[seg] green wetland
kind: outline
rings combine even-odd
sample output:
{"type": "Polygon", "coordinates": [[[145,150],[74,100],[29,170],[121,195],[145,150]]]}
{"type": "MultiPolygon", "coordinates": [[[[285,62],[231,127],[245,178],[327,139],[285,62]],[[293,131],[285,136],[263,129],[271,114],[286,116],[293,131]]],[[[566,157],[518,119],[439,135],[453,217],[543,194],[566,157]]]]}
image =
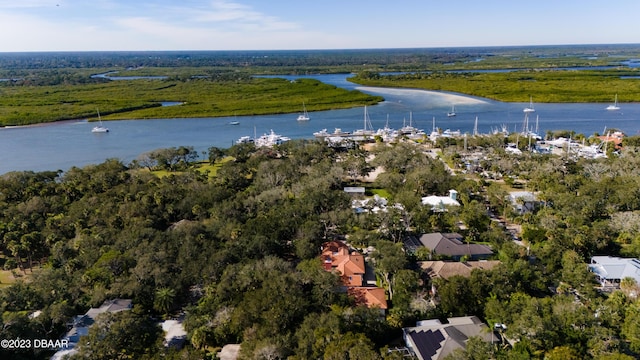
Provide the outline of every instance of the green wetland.
{"type": "Polygon", "coordinates": [[[455,92],[509,102],[526,102],[531,95],[537,103],[552,102],[610,102],[617,93],[621,102],[640,102],[638,68],[625,65],[625,61],[640,57],[640,49],[633,45],[512,48],[404,49],[247,52],[205,52],[75,53],[0,53],[0,120],[0,125],[19,125],[95,117],[97,108],[107,119],[127,119],[213,117],[240,115],[257,115],[299,112],[304,101],[309,111],[356,107],[379,102],[383,98],[338,88],[308,79],[291,82],[275,79],[254,78],[254,75],[330,73],[354,73],[353,81],[365,85],[406,87],[455,92]],[[91,75],[116,71],[116,76],[159,76],[167,78],[111,81],[91,75]],[[161,105],[165,102],[181,102],[183,106],[167,107],[161,105]],[[382,74],[402,72],[387,76],[382,74]]]}

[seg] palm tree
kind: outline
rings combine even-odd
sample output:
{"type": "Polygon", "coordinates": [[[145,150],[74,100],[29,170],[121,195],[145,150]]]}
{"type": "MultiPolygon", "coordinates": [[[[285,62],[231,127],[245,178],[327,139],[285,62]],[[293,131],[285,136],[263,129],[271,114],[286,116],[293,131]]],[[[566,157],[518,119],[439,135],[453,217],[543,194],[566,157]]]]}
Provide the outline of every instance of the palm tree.
{"type": "Polygon", "coordinates": [[[154,309],[164,314],[168,314],[172,307],[175,299],[176,294],[174,289],[166,287],[163,287],[156,290],[155,294],[154,305],[154,309]]]}

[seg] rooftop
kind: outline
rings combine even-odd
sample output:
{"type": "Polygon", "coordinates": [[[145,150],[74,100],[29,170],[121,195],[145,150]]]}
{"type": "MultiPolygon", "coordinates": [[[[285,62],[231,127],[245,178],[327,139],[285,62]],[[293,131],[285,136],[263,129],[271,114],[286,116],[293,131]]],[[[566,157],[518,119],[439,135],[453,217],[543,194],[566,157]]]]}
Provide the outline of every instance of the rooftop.
{"type": "Polygon", "coordinates": [[[495,341],[493,334],[481,320],[475,316],[449,318],[447,323],[443,324],[438,320],[432,320],[420,322],[416,327],[403,328],[403,333],[407,347],[420,359],[429,359],[434,360],[443,359],[457,349],[464,349],[469,338],[473,336],[477,336],[488,342],[495,341]]]}
{"type": "Polygon", "coordinates": [[[447,279],[453,276],[460,276],[469,277],[474,269],[483,270],[489,270],[500,264],[500,261],[494,260],[492,261],[483,260],[479,261],[452,262],[450,261],[447,262],[443,261],[421,261],[417,263],[423,270],[429,273],[430,277],[437,278],[447,279]]]}
{"type": "Polygon", "coordinates": [[[634,279],[640,284],[640,260],[635,258],[624,258],[604,256],[593,256],[588,268],[596,274],[599,278],[610,281],[620,280],[629,277],[634,279]]]}
{"type": "Polygon", "coordinates": [[[484,257],[492,255],[493,251],[488,246],[480,244],[470,244],[463,243],[463,236],[457,233],[430,233],[419,236],[421,237],[409,236],[404,241],[406,248],[415,251],[418,247],[423,246],[431,250],[432,254],[443,255],[453,257],[459,257],[467,255],[471,257],[484,257]]]}

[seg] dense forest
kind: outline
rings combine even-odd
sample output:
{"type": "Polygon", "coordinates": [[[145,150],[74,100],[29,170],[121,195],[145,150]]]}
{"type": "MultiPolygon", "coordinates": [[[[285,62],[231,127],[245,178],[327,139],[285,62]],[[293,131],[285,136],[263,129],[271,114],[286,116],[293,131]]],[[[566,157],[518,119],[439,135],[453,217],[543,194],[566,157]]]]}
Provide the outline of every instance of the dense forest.
{"type": "MultiPolygon", "coordinates": [[[[628,145],[619,157],[595,160],[575,160],[547,155],[530,154],[516,158],[500,148],[507,140],[497,136],[466,144],[487,155],[472,174],[458,171],[464,151],[459,143],[441,144],[440,160],[428,155],[423,145],[404,143],[347,149],[331,148],[321,141],[291,141],[273,148],[256,148],[251,144],[236,145],[228,149],[209,148],[210,169],[205,171],[188,156],[189,148],[156,150],[127,165],[115,160],[62,172],[12,172],[0,177],[0,238],[6,285],[0,293],[2,339],[56,339],[64,334],[72,317],[113,298],[130,298],[134,305],[133,310],[100,317],[78,349],[78,358],[196,359],[211,357],[225,344],[239,343],[241,359],[398,359],[403,357],[390,349],[403,346],[400,328],[414,325],[417,320],[474,314],[490,324],[508,323],[504,335],[515,343],[497,347],[481,341],[469,341],[466,350],[451,355],[455,359],[630,359],[640,355],[640,303],[637,299],[638,284],[626,281],[619,291],[601,293],[586,265],[593,254],[640,256],[638,153],[628,145]],[[490,245],[501,265],[491,270],[475,270],[470,278],[430,279],[415,263],[431,256],[427,252],[406,253],[401,249],[404,235],[432,232],[460,232],[467,240],[490,245]],[[339,289],[340,277],[323,269],[319,257],[321,243],[331,240],[346,240],[357,249],[372,249],[368,256],[382,286],[393,296],[386,316],[381,317],[378,309],[360,306],[339,289]],[[364,185],[369,193],[384,194],[391,202],[403,205],[386,212],[355,213],[343,186],[364,185]],[[537,192],[546,203],[535,212],[519,215],[505,199],[511,183],[537,192]],[[189,340],[181,350],[163,347],[159,320],[183,317],[189,340]],[[444,193],[456,188],[462,207],[439,213],[421,205],[421,196],[444,193]],[[490,213],[500,214],[501,220],[521,225],[523,246],[515,243],[499,222],[490,220],[490,213]],[[486,180],[475,174],[489,171],[502,174],[512,181],[486,180]],[[371,184],[360,181],[375,168],[384,169],[371,184]],[[432,285],[438,289],[438,302],[432,302],[432,285]]],[[[47,358],[52,352],[41,349],[0,349],[2,358],[47,358]]]]}

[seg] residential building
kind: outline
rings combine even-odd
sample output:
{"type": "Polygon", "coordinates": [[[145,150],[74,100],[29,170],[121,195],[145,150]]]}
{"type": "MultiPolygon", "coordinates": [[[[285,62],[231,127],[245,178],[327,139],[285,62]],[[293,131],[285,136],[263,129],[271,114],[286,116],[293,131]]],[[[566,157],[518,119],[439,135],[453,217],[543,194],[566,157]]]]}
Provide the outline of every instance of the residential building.
{"type": "Polygon", "coordinates": [[[471,260],[477,260],[486,259],[493,255],[493,252],[489,246],[481,244],[464,243],[462,235],[455,233],[431,233],[418,236],[412,235],[405,237],[404,242],[405,249],[409,252],[414,252],[421,247],[425,247],[429,249],[433,255],[445,256],[457,261],[466,256],[471,260]]]}
{"type": "Polygon", "coordinates": [[[216,357],[221,360],[235,360],[238,358],[240,349],[240,344],[228,344],[223,346],[221,350],[217,353],[216,357]]]}
{"type": "Polygon", "coordinates": [[[370,308],[378,308],[384,313],[388,308],[386,297],[386,293],[384,289],[377,287],[347,287],[347,293],[355,298],[356,303],[359,304],[365,305],[370,308]]]}
{"type": "Polygon", "coordinates": [[[540,204],[540,202],[537,198],[536,194],[532,192],[526,191],[517,191],[509,193],[509,200],[516,211],[521,214],[532,212],[536,210],[540,204]]]}
{"type": "Polygon", "coordinates": [[[365,281],[367,269],[364,259],[364,256],[356,251],[352,251],[345,243],[338,241],[331,241],[322,245],[322,252],[321,257],[325,270],[330,271],[335,271],[340,274],[345,291],[355,299],[356,304],[366,306],[372,308],[379,308],[383,313],[387,308],[386,294],[384,289],[373,286],[367,286],[369,281],[365,281]]]}
{"type": "Polygon", "coordinates": [[[341,275],[344,286],[362,286],[366,269],[365,268],[364,256],[355,251],[350,251],[348,247],[343,243],[336,241],[323,244],[322,251],[322,259],[325,270],[335,270],[341,275]]]}
{"type": "Polygon", "coordinates": [[[166,347],[181,349],[186,341],[187,337],[187,333],[183,325],[183,319],[171,319],[164,321],[160,324],[162,328],[164,333],[164,337],[163,344],[166,347]]]}
{"type": "Polygon", "coordinates": [[[432,278],[439,278],[447,280],[453,276],[457,276],[470,277],[473,270],[490,270],[501,263],[497,260],[481,260],[479,261],[466,261],[462,262],[440,261],[421,261],[417,262],[418,266],[432,278]]]}
{"type": "Polygon", "coordinates": [[[588,265],[590,270],[595,274],[597,279],[603,287],[619,287],[621,280],[628,277],[633,279],[640,285],[640,260],[636,258],[624,258],[605,256],[595,256],[591,258],[591,263],[588,265]]]}
{"type": "Polygon", "coordinates": [[[58,351],[50,358],[53,360],[63,359],[66,355],[70,357],[78,352],[75,348],[82,336],[88,335],[89,329],[94,323],[98,315],[109,312],[114,313],[130,310],[132,307],[132,299],[115,299],[106,301],[99,307],[90,309],[83,315],[78,315],[73,318],[73,322],[70,324],[71,328],[62,339],[67,341],[69,345],[65,348],[58,351]]]}
{"type": "Polygon", "coordinates": [[[343,191],[348,194],[352,196],[359,197],[363,197],[365,194],[366,189],[363,187],[344,187],[343,191]]]}
{"type": "Polygon", "coordinates": [[[446,211],[446,208],[452,206],[460,206],[460,204],[457,200],[458,191],[451,189],[448,196],[439,196],[433,195],[422,198],[422,204],[426,206],[430,206],[432,211],[437,212],[442,212],[446,211]]]}
{"type": "Polygon", "coordinates": [[[500,337],[492,331],[476,316],[450,318],[444,324],[437,319],[422,321],[418,322],[416,327],[403,328],[403,336],[406,346],[412,354],[420,360],[438,360],[443,359],[457,349],[465,349],[469,338],[476,336],[488,342],[493,343],[499,342],[500,337]]]}

